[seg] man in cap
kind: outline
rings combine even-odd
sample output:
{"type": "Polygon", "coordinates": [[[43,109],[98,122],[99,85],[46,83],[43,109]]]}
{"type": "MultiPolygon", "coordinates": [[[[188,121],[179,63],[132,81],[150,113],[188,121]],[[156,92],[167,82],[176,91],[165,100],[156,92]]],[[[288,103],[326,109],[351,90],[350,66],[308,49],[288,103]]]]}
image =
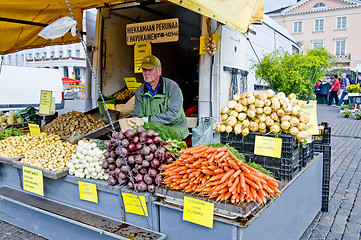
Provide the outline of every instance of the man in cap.
{"type": "Polygon", "coordinates": [[[144,58],[141,65],[144,82],[135,92],[135,102],[133,112],[133,116],[143,118],[145,122],[155,122],[171,126],[179,134],[181,139],[185,139],[189,134],[186,118],[182,105],[183,105],[183,98],[182,93],[177,83],[170,79],[166,78],[161,75],[162,73],[161,63],[159,59],[153,55],[149,55],[144,58]]]}
{"type": "Polygon", "coordinates": [[[337,106],[341,106],[343,103],[343,101],[347,93],[347,91],[346,87],[350,85],[350,81],[348,77],[347,79],[346,73],[342,73],[341,76],[341,80],[343,84],[342,85],[343,91],[340,99],[339,100],[339,104],[338,102],[337,106]]]}

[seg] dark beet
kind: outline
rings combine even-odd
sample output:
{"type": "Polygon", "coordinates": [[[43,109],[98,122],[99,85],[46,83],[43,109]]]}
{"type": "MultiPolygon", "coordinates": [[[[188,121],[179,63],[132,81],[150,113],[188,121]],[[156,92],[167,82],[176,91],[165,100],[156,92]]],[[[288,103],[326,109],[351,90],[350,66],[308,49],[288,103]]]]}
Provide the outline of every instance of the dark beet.
{"type": "Polygon", "coordinates": [[[142,181],[138,183],[137,186],[137,190],[140,191],[146,191],[148,188],[147,184],[142,181]]]}
{"type": "Polygon", "coordinates": [[[164,164],[162,163],[158,166],[157,170],[160,171],[162,171],[164,169],[162,168],[164,164]]]}
{"type": "Polygon", "coordinates": [[[120,185],[127,184],[128,183],[128,179],[118,179],[119,186],[120,185]]]}
{"type": "Polygon", "coordinates": [[[158,136],[154,138],[153,141],[156,145],[157,144],[163,140],[158,136]]]}
{"type": "Polygon", "coordinates": [[[145,160],[143,160],[142,163],[143,167],[148,168],[149,168],[150,165],[149,161],[145,160]]]}
{"type": "Polygon", "coordinates": [[[118,139],[121,140],[124,138],[124,132],[121,131],[121,130],[116,134],[118,135],[118,139]]]}
{"type": "Polygon", "coordinates": [[[106,159],[110,157],[110,151],[108,150],[104,152],[103,155],[105,159],[106,159]]]}
{"type": "Polygon", "coordinates": [[[159,159],[153,158],[151,162],[151,166],[155,168],[156,168],[160,165],[160,161],[158,160],[159,159]]]}
{"type": "Polygon", "coordinates": [[[109,151],[109,149],[111,146],[111,141],[110,140],[106,140],[105,142],[104,140],[104,145],[109,151]]]}
{"type": "Polygon", "coordinates": [[[153,144],[153,140],[151,138],[147,138],[146,140],[146,144],[149,145],[153,144]]]}
{"type": "Polygon", "coordinates": [[[167,164],[171,164],[174,160],[173,158],[167,158],[166,161],[167,164]]]}
{"type": "Polygon", "coordinates": [[[125,137],[129,139],[133,138],[135,134],[133,129],[127,129],[124,133],[125,137]]]}
{"type": "Polygon", "coordinates": [[[132,152],[136,150],[136,148],[134,143],[130,143],[127,149],[128,149],[129,152],[132,152]]]}
{"type": "Polygon", "coordinates": [[[150,155],[146,155],[145,154],[144,159],[148,161],[152,161],[154,157],[153,153],[148,154],[150,155]]]}
{"type": "Polygon", "coordinates": [[[108,179],[109,185],[113,186],[117,184],[117,179],[112,176],[108,179]]]}
{"type": "Polygon", "coordinates": [[[148,192],[153,193],[154,193],[155,189],[155,185],[153,184],[151,184],[147,186],[147,188],[148,192]]]}
{"type": "Polygon", "coordinates": [[[142,155],[149,155],[150,153],[151,152],[149,147],[148,146],[144,146],[142,150],[142,155]]]}
{"type": "Polygon", "coordinates": [[[110,157],[107,159],[108,163],[115,163],[115,159],[111,157],[110,157]]]}
{"type": "Polygon", "coordinates": [[[150,168],[148,173],[151,177],[155,178],[158,174],[158,170],[154,168],[150,168]]]}
{"type": "Polygon", "coordinates": [[[159,174],[159,175],[156,176],[154,180],[154,181],[157,186],[161,185],[163,180],[163,176],[159,174]]]}
{"type": "Polygon", "coordinates": [[[104,160],[102,164],[102,168],[104,169],[108,169],[109,167],[109,162],[105,160],[104,160]]]}
{"type": "Polygon", "coordinates": [[[135,147],[137,151],[138,150],[139,150],[143,148],[143,144],[139,143],[137,143],[135,147]]]}
{"type": "Polygon", "coordinates": [[[121,145],[123,148],[127,148],[129,145],[129,141],[126,139],[122,139],[121,141],[121,145]]]}
{"type": "Polygon", "coordinates": [[[139,170],[139,173],[143,175],[147,174],[148,171],[147,168],[143,168],[139,170]]]}
{"type": "Polygon", "coordinates": [[[135,158],[135,163],[137,164],[141,164],[143,160],[143,157],[140,155],[136,155],[135,158]]]}
{"type": "Polygon", "coordinates": [[[115,162],[117,167],[120,167],[125,163],[123,159],[121,158],[117,158],[116,162],[115,162]]]}
{"type": "Polygon", "coordinates": [[[121,172],[121,168],[115,168],[114,172],[115,176],[118,176],[121,172]]]}
{"type": "Polygon", "coordinates": [[[107,169],[104,169],[104,173],[110,173],[110,171],[107,167],[107,169]]]}
{"type": "Polygon", "coordinates": [[[127,185],[128,188],[130,189],[134,189],[134,186],[132,182],[130,180],[127,185]]]}
{"type": "Polygon", "coordinates": [[[134,179],[135,179],[136,183],[137,182],[143,181],[143,175],[139,174],[137,174],[134,179]]]}
{"type": "Polygon", "coordinates": [[[142,126],[138,126],[136,130],[137,134],[140,134],[145,132],[145,130],[142,126]]]}
{"type": "Polygon", "coordinates": [[[152,143],[154,144],[150,144],[149,147],[151,152],[156,152],[157,151],[157,147],[156,144],[152,143]]]}
{"type": "Polygon", "coordinates": [[[116,158],[121,154],[119,153],[117,153],[117,149],[120,149],[118,147],[114,150],[116,151],[111,151],[110,153],[110,157],[115,159],[116,158]]]}
{"type": "Polygon", "coordinates": [[[121,172],[120,171],[118,178],[121,179],[127,179],[127,177],[125,173],[121,172]]]}
{"type": "Polygon", "coordinates": [[[121,171],[124,173],[128,173],[129,169],[126,165],[124,165],[121,167],[121,171]]]}
{"type": "Polygon", "coordinates": [[[134,141],[132,142],[136,144],[139,143],[139,136],[135,135],[132,140],[134,141]]]}
{"type": "Polygon", "coordinates": [[[132,165],[135,163],[135,159],[134,156],[130,155],[132,156],[127,157],[129,158],[127,159],[129,164],[132,165]]]}
{"type": "Polygon", "coordinates": [[[146,176],[145,174],[143,178],[145,183],[148,184],[148,185],[153,183],[153,178],[148,174],[146,174],[146,176]]]}
{"type": "Polygon", "coordinates": [[[115,163],[109,163],[109,168],[111,171],[115,170],[116,166],[115,163]]]}
{"type": "Polygon", "coordinates": [[[152,130],[148,130],[146,133],[146,137],[149,138],[153,138],[155,136],[155,132],[152,130]]]}

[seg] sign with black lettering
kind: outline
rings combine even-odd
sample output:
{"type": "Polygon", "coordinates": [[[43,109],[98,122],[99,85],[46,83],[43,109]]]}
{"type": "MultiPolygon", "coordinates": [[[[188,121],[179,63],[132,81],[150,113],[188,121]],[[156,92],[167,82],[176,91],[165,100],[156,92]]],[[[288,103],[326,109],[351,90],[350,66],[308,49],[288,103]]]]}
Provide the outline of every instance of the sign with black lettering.
{"type": "Polygon", "coordinates": [[[43,196],[44,196],[43,181],[43,176],[42,171],[24,166],[23,167],[23,189],[30,192],[43,196]]]}
{"type": "Polygon", "coordinates": [[[184,200],[183,217],[183,221],[184,220],[200,225],[205,226],[211,228],[213,228],[213,220],[214,208],[214,204],[209,202],[204,201],[193,198],[187,197],[185,195],[184,200]]]}
{"type": "Polygon", "coordinates": [[[179,22],[177,17],[172,19],[168,19],[157,21],[144,22],[140,23],[128,24],[126,26],[126,40],[128,45],[132,45],[138,42],[146,42],[148,41],[152,43],[169,42],[178,41],[179,35],[179,22]]]}

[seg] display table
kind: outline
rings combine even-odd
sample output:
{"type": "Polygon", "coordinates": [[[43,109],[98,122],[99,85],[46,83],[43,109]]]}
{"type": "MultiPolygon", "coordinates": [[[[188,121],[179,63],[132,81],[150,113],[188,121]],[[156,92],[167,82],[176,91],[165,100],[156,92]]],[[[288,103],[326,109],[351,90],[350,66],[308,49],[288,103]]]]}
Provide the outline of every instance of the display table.
{"type": "Polygon", "coordinates": [[[141,239],[132,235],[120,237],[113,234],[116,229],[110,225],[126,223],[126,227],[134,230],[136,234],[145,233],[149,234],[147,239],[200,239],[298,239],[321,209],[322,189],[322,157],[318,156],[308,163],[306,167],[281,189],[281,195],[245,218],[230,219],[215,215],[212,229],[182,220],[182,206],[169,203],[162,198],[148,193],[141,193],[145,198],[147,205],[148,217],[125,212],[122,193],[135,193],[125,187],[111,187],[104,181],[74,178],[74,176],[67,176],[56,180],[44,178],[44,196],[39,196],[22,190],[22,171],[7,164],[0,164],[0,195],[4,201],[0,201],[1,220],[20,227],[50,239],[141,239]],[[97,187],[98,203],[80,200],[79,195],[78,181],[95,183],[97,187]],[[27,194],[35,203],[23,200],[27,194]],[[84,214],[84,218],[79,218],[80,214],[84,214]],[[89,226],[91,222],[95,222],[93,226],[89,226]],[[67,215],[77,215],[72,218],[67,215]],[[45,204],[39,205],[40,200],[45,204]],[[104,221],[103,225],[98,221],[104,221]],[[78,210],[79,214],[74,214],[78,210]]]}

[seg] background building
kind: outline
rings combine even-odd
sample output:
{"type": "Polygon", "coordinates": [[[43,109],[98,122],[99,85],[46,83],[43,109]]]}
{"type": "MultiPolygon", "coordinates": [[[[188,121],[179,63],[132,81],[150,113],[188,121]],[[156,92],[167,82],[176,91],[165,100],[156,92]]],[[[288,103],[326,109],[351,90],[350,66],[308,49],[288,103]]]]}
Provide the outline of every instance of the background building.
{"type": "Polygon", "coordinates": [[[303,50],[319,47],[323,47],[336,57],[337,62],[334,67],[336,70],[342,68],[342,71],[346,71],[350,75],[361,71],[361,53],[359,44],[361,37],[360,25],[361,21],[361,2],[356,0],[299,0],[296,4],[285,7],[266,13],[267,15],[289,31],[297,42],[302,46],[303,50]]]}

